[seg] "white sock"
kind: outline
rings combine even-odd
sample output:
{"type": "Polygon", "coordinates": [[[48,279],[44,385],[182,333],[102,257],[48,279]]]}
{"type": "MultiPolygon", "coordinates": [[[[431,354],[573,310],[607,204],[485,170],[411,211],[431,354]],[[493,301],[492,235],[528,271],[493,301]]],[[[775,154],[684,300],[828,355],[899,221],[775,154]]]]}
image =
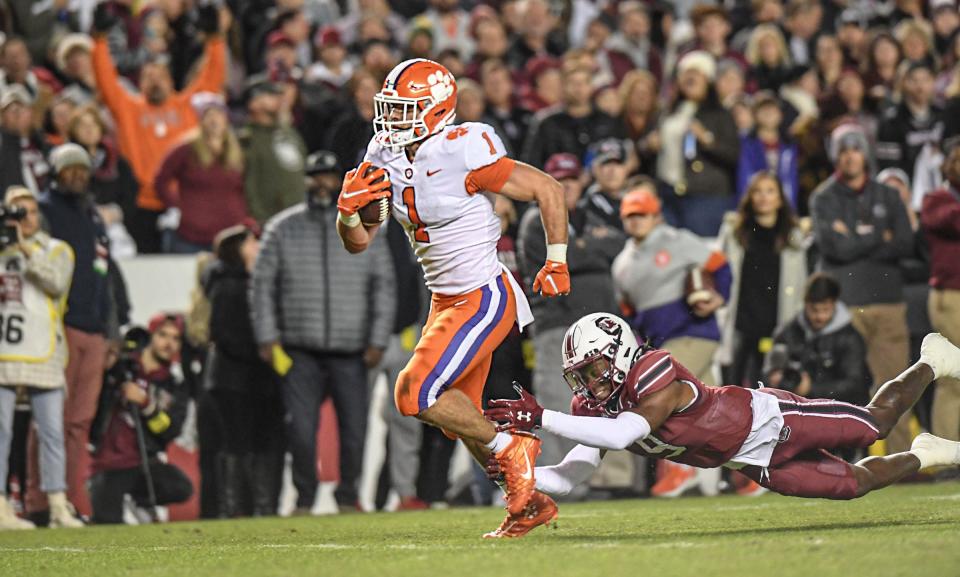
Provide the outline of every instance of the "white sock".
{"type": "Polygon", "coordinates": [[[512,440],[511,435],[503,432],[498,432],[490,442],[484,445],[495,454],[499,453],[509,445],[512,440]]]}

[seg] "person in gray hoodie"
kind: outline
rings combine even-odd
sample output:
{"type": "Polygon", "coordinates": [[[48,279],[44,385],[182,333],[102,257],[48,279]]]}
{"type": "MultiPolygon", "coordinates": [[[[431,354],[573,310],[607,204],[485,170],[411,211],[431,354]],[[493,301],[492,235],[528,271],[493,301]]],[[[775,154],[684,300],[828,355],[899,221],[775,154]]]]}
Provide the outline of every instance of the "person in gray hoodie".
{"type": "MultiPolygon", "coordinates": [[[[909,365],[909,339],[900,260],[912,254],[914,239],[907,213],[897,191],[872,179],[872,154],[867,138],[860,126],[847,124],[837,127],[831,135],[829,153],[837,171],[812,194],[811,211],[815,240],[820,256],[818,270],[832,273],[842,287],[843,300],[851,309],[853,325],[866,340],[868,362],[875,383],[883,383],[894,378],[909,365]]],[[[887,440],[888,452],[894,453],[909,449],[909,415],[905,414],[887,440]]]]}

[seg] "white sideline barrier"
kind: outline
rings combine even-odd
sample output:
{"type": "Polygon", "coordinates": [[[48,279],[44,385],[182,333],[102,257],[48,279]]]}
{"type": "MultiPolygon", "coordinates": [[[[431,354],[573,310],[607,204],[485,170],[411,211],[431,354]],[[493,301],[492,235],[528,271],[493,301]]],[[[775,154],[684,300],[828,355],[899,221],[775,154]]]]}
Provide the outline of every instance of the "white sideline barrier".
{"type": "Polygon", "coordinates": [[[150,255],[117,261],[127,284],[127,289],[131,304],[131,322],[145,327],[150,317],[159,312],[186,312],[190,302],[190,293],[196,282],[196,257],[189,255],[150,255]]]}

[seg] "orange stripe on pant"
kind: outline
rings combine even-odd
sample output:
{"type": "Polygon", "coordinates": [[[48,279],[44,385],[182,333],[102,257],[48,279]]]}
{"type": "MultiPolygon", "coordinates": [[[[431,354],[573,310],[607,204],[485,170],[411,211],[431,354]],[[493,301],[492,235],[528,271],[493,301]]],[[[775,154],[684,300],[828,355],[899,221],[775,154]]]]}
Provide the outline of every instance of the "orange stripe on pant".
{"type": "Polygon", "coordinates": [[[516,321],[516,304],[512,288],[504,272],[486,285],[463,295],[452,296],[433,294],[430,313],[412,358],[398,377],[395,389],[395,402],[401,413],[407,416],[416,415],[431,406],[446,389],[455,388],[466,394],[480,411],[482,394],[489,371],[493,353],[510,331],[516,321]]]}

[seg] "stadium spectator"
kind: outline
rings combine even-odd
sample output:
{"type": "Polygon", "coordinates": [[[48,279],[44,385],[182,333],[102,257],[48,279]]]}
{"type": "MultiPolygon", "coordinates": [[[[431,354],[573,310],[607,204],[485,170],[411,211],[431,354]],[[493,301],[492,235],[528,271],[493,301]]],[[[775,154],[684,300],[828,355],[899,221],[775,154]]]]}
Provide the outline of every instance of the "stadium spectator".
{"type": "Polygon", "coordinates": [[[752,111],[755,124],[755,128],[751,135],[741,138],[741,151],[737,172],[737,202],[742,198],[753,176],[760,172],[771,172],[776,175],[788,203],[795,210],[798,205],[799,191],[798,146],[787,136],[787,132],[783,127],[783,112],[779,101],[772,92],[758,92],[753,99],[752,111]]]}
{"type": "Polygon", "coordinates": [[[894,36],[902,48],[904,60],[913,64],[923,64],[934,70],[937,64],[937,58],[934,52],[933,37],[933,32],[929,23],[922,18],[908,18],[901,21],[894,27],[893,32],[894,36]]]}
{"type": "Polygon", "coordinates": [[[240,132],[245,167],[244,184],[247,208],[251,216],[262,223],[281,211],[302,201],[305,189],[304,168],[306,148],[300,135],[290,124],[290,110],[285,98],[283,85],[264,79],[257,79],[247,89],[248,122],[240,132]]]}
{"type": "MultiPolygon", "coordinates": [[[[611,275],[612,263],[623,247],[625,238],[620,228],[613,225],[588,207],[589,197],[583,197],[584,177],[579,160],[570,153],[559,153],[548,158],[545,171],[562,184],[571,227],[567,259],[572,284],[576,289],[562,299],[548,299],[528,292],[535,318],[533,343],[536,362],[532,378],[533,389],[543,404],[559,411],[569,410],[570,393],[560,374],[560,355],[563,336],[568,326],[587,312],[596,311],[617,312],[611,275]]],[[[539,209],[533,205],[522,216],[518,234],[520,271],[527,282],[523,286],[530,286],[545,258],[546,242],[539,209]]],[[[558,464],[573,444],[554,436],[545,436],[539,463],[558,464]]]]}
{"type": "Polygon", "coordinates": [[[533,122],[525,144],[523,158],[532,165],[542,168],[548,158],[554,154],[564,152],[571,153],[582,159],[589,145],[610,137],[622,138],[625,133],[622,125],[615,119],[595,109],[592,102],[591,71],[582,67],[576,68],[571,67],[563,71],[563,101],[562,108],[533,122]]]}
{"type": "Polygon", "coordinates": [[[67,135],[69,119],[77,108],[77,101],[73,95],[69,92],[63,90],[54,98],[44,114],[41,127],[45,144],[51,147],[60,145],[67,141],[67,135]]]}
{"type": "Polygon", "coordinates": [[[24,185],[25,181],[21,156],[21,140],[15,129],[19,123],[19,118],[25,105],[24,101],[29,102],[29,96],[25,99],[22,95],[26,93],[18,84],[0,89],[0,189],[5,190],[11,186],[24,185]]]}
{"type": "Polygon", "coordinates": [[[720,232],[718,244],[729,262],[733,279],[726,320],[722,327],[722,345],[717,359],[727,370],[724,382],[752,387],[762,378],[763,354],[769,351],[770,339],[776,329],[785,325],[802,308],[801,291],[807,276],[806,243],[780,181],[771,172],[760,172],[752,177],[736,212],[727,214],[720,232]]]}
{"type": "Polygon", "coordinates": [[[750,75],[756,89],[777,92],[787,79],[792,65],[791,57],[782,33],[775,24],[761,24],[753,29],[746,50],[745,58],[750,66],[750,75]]]}
{"type": "Polygon", "coordinates": [[[11,187],[6,191],[4,204],[7,209],[18,208],[27,211],[24,219],[12,223],[17,233],[14,246],[3,248],[0,263],[4,272],[4,295],[0,302],[0,315],[5,321],[5,337],[0,359],[0,529],[30,529],[34,523],[16,518],[12,503],[5,494],[15,408],[18,390],[23,389],[29,397],[33,420],[40,440],[41,476],[40,487],[50,501],[50,527],[82,527],[66,497],[66,458],[64,448],[63,411],[67,350],[62,319],[65,297],[69,289],[73,268],[73,253],[65,242],[52,238],[40,229],[40,213],[35,195],[24,187],[11,187]]]}
{"type": "Polygon", "coordinates": [[[793,62],[802,65],[806,65],[812,62],[813,45],[816,35],[820,33],[823,16],[823,8],[819,0],[790,0],[786,5],[784,25],[787,35],[787,40],[793,62]]]}
{"type": "Polygon", "coordinates": [[[347,85],[347,95],[350,99],[350,105],[343,115],[330,128],[326,147],[340,159],[347,161],[359,162],[365,152],[367,144],[373,135],[373,129],[372,122],[374,115],[373,97],[379,89],[380,85],[375,77],[368,71],[361,68],[356,71],[347,85]]]}
{"type": "MultiPolygon", "coordinates": [[[[932,325],[951,340],[960,340],[960,237],[960,146],[955,146],[949,154],[943,168],[946,181],[944,187],[924,197],[920,220],[930,246],[932,271],[930,278],[929,314],[932,325]]],[[[944,378],[937,381],[932,412],[932,429],[935,434],[951,439],[960,440],[960,381],[944,378]]]]}
{"type": "Polygon", "coordinates": [[[220,516],[224,518],[253,515],[268,516],[277,514],[283,463],[283,408],[279,387],[279,379],[272,367],[261,359],[253,332],[248,295],[251,274],[260,244],[253,230],[241,224],[220,231],[214,242],[217,259],[205,274],[204,287],[210,302],[210,342],[214,343],[208,366],[212,395],[222,427],[223,445],[218,460],[220,516]]]}
{"type": "Polygon", "coordinates": [[[48,151],[44,138],[35,128],[33,120],[34,116],[33,110],[34,100],[21,84],[7,86],[0,97],[0,127],[3,133],[4,148],[9,147],[4,153],[11,155],[9,165],[12,169],[17,163],[11,156],[19,155],[19,173],[2,177],[5,185],[22,184],[35,194],[45,189],[50,177],[50,167],[46,159],[48,151]]]}
{"type": "Polygon", "coordinates": [[[135,505],[142,507],[179,503],[188,500],[194,491],[191,481],[179,468],[162,460],[158,456],[180,433],[187,414],[189,392],[183,381],[183,373],[179,361],[184,325],[182,316],[158,314],[148,323],[149,340],[141,350],[123,350],[104,376],[104,386],[97,402],[97,412],[90,438],[93,458],[90,494],[93,507],[92,521],[97,524],[119,524],[124,522],[124,497],[129,494],[135,505]],[[144,454],[138,439],[142,435],[144,454]]]}
{"type": "Polygon", "coordinates": [[[703,3],[694,6],[691,10],[689,16],[694,28],[695,38],[693,43],[687,51],[697,50],[706,52],[716,60],[728,59],[736,61],[746,69],[747,63],[743,55],[729,47],[727,40],[732,30],[728,12],[723,6],[703,3]]]}
{"type": "Polygon", "coordinates": [[[712,359],[720,339],[720,332],[715,313],[730,296],[731,270],[722,253],[711,250],[705,242],[687,230],[677,229],[663,222],[660,201],[648,183],[631,191],[625,197],[619,209],[629,240],[612,265],[614,287],[620,305],[632,327],[640,334],[650,339],[654,346],[668,350],[705,382],[713,384],[712,359]],[[714,278],[714,289],[707,288],[703,298],[688,303],[684,285],[688,272],[699,267],[714,278]]]}
{"type": "Polygon", "coordinates": [[[902,49],[899,43],[888,31],[883,30],[876,33],[870,43],[866,60],[861,70],[866,82],[869,96],[876,107],[885,107],[891,103],[899,67],[903,57],[902,49]]]}
{"type": "Polygon", "coordinates": [[[475,47],[474,39],[469,32],[471,20],[470,14],[465,10],[461,8],[459,0],[428,0],[429,8],[417,18],[428,22],[432,32],[434,52],[438,53],[450,49],[454,50],[465,60],[471,60],[475,47]]]}
{"type": "Polygon", "coordinates": [[[130,165],[117,148],[115,142],[107,135],[107,128],[99,110],[94,105],[87,105],[76,110],[70,119],[68,127],[68,140],[82,146],[91,158],[91,170],[90,189],[104,219],[108,234],[111,238],[112,248],[116,249],[122,245],[127,245],[126,253],[136,254],[136,246],[130,238],[127,226],[136,210],[136,201],[139,185],[130,165]],[[123,231],[117,229],[118,224],[123,231]]]}
{"type": "MultiPolygon", "coordinates": [[[[64,319],[66,340],[69,354],[66,369],[66,397],[64,413],[68,498],[84,515],[90,511],[86,488],[87,444],[100,390],[106,352],[105,336],[111,307],[109,280],[110,247],[102,221],[96,209],[89,186],[91,163],[89,155],[78,144],[68,143],[55,148],[49,156],[57,179],[41,199],[41,209],[51,236],[67,243],[75,254],[75,264],[64,319]]],[[[48,507],[32,481],[26,502],[28,512],[40,516],[48,507]]]]}
{"type": "Polygon", "coordinates": [[[934,91],[934,72],[931,66],[921,61],[908,64],[903,76],[902,84],[903,100],[896,108],[891,108],[885,114],[879,126],[877,148],[876,154],[879,168],[895,167],[905,171],[909,175],[913,175],[917,159],[925,145],[930,144],[938,146],[943,136],[944,128],[941,108],[933,103],[934,91]]]}
{"type": "Polygon", "coordinates": [[[658,84],[654,76],[646,70],[631,70],[624,77],[619,87],[619,94],[622,112],[622,121],[626,131],[626,135],[633,143],[638,158],[640,169],[648,173],[656,167],[656,152],[659,147],[657,132],[661,111],[658,102],[658,84]]]}
{"type": "MultiPolygon", "coordinates": [[[[616,87],[620,84],[627,73],[635,68],[630,57],[622,52],[610,46],[613,22],[607,16],[601,15],[590,22],[586,31],[586,36],[581,48],[585,54],[592,56],[595,66],[594,85],[600,87],[607,86],[616,87]]],[[[662,75],[662,67],[657,71],[662,75]]],[[[627,6],[626,2],[620,6],[627,6]]]]}
{"type": "Polygon", "coordinates": [[[307,80],[313,82],[324,82],[337,89],[342,88],[352,77],[354,70],[353,64],[348,58],[347,50],[343,43],[340,31],[332,26],[327,26],[317,30],[314,39],[318,57],[317,61],[310,66],[305,75],[307,80]]]}
{"type": "MultiPolygon", "coordinates": [[[[0,69],[0,93],[13,85],[20,85],[26,90],[31,101],[49,99],[57,83],[50,73],[45,69],[34,65],[35,60],[31,57],[25,38],[17,36],[9,36],[0,48],[0,61],[3,65],[0,69]]],[[[43,62],[45,58],[41,58],[38,62],[43,62]]]]}
{"type": "Polygon", "coordinates": [[[475,40],[476,48],[473,57],[469,61],[466,67],[465,74],[476,81],[481,81],[481,71],[487,61],[502,61],[509,47],[507,34],[503,24],[494,14],[483,15],[482,10],[479,16],[475,15],[471,27],[471,33],[475,40]]]}
{"type": "MultiPolygon", "coordinates": [[[[660,52],[650,39],[651,25],[651,20],[644,3],[634,0],[619,3],[618,10],[618,31],[606,42],[606,47],[618,56],[624,55],[628,57],[633,69],[649,71],[659,84],[663,77],[663,70],[660,52]]],[[[595,37],[603,32],[601,27],[605,28],[604,18],[597,18],[588,29],[588,42],[599,43],[600,38],[595,37]]],[[[616,60],[611,57],[611,63],[616,60]]]]}
{"type": "Polygon", "coordinates": [[[829,398],[859,405],[866,404],[872,380],[865,363],[866,345],[860,334],[853,326],[851,313],[841,299],[841,287],[838,281],[827,273],[817,273],[811,276],[804,289],[803,310],[777,331],[772,348],[765,359],[764,372],[767,385],[791,391],[803,396],[814,398],[829,398]]]}
{"type": "Polygon", "coordinates": [[[86,104],[96,96],[96,85],[91,58],[92,46],[92,39],[87,34],[73,33],[65,36],[56,44],[55,63],[63,85],[63,91],[75,95],[77,105],[86,104]]]}
{"type": "Polygon", "coordinates": [[[843,50],[836,36],[826,34],[822,34],[816,39],[815,60],[815,65],[820,83],[827,93],[831,92],[836,85],[844,68],[843,50]]]}
{"type": "Polygon", "coordinates": [[[320,403],[331,396],[337,412],[340,437],[340,483],[334,495],[342,511],[355,510],[365,440],[368,405],[367,370],[379,364],[393,327],[395,307],[395,279],[385,239],[378,240],[362,255],[351,255],[343,249],[336,230],[337,208],[334,200],[340,189],[341,174],[324,171],[314,176],[307,199],[268,220],[253,274],[251,311],[254,331],[262,359],[274,363],[283,350],[293,362],[283,382],[283,395],[286,409],[287,441],[293,457],[293,479],[298,494],[296,504],[298,511],[305,514],[313,507],[317,486],[316,443],[320,403]]]}
{"type": "Polygon", "coordinates": [[[518,5],[519,27],[513,30],[514,39],[505,56],[505,60],[513,69],[518,70],[535,57],[548,55],[554,57],[560,57],[567,47],[565,39],[561,31],[558,27],[558,19],[550,3],[545,0],[532,0],[518,5]]]}
{"type": "MultiPolygon", "coordinates": [[[[852,309],[853,323],[866,341],[868,363],[875,383],[881,383],[895,377],[908,365],[909,344],[902,276],[897,261],[913,252],[913,233],[903,204],[895,190],[879,183],[870,176],[871,150],[863,130],[853,125],[842,125],[833,131],[828,147],[837,172],[822,184],[811,197],[811,213],[815,238],[820,255],[819,270],[831,273],[841,284],[844,302],[852,309]],[[859,207],[871,207],[868,211],[859,207]]],[[[887,439],[888,451],[892,453],[909,447],[908,417],[904,417],[887,439]]]]}
{"type": "Polygon", "coordinates": [[[514,104],[514,82],[510,71],[501,60],[489,60],[480,67],[480,81],[483,89],[486,106],[484,115],[481,121],[492,126],[503,141],[510,155],[515,155],[522,147],[531,119],[531,113],[521,106],[514,104]]]}
{"type": "Polygon", "coordinates": [[[191,97],[191,105],[199,121],[199,130],[169,152],[160,165],[153,185],[168,210],[176,209],[179,213],[179,227],[174,231],[168,231],[164,240],[165,252],[178,253],[193,253],[210,250],[215,236],[228,227],[243,220],[247,215],[244,187],[244,161],[239,142],[229,123],[227,108],[222,95],[206,92],[198,92],[191,97]]]}
{"type": "Polygon", "coordinates": [[[522,70],[527,84],[524,88],[521,103],[522,107],[535,113],[543,110],[545,115],[553,112],[552,108],[562,101],[563,93],[563,77],[560,71],[559,61],[555,58],[546,55],[533,58],[526,63],[522,70]]]}
{"type": "Polygon", "coordinates": [[[584,192],[583,204],[582,208],[598,217],[616,230],[622,230],[620,210],[621,201],[627,189],[629,171],[629,153],[623,141],[618,139],[606,139],[595,144],[591,149],[590,175],[594,180],[584,192]]]}
{"type": "Polygon", "coordinates": [[[679,90],[669,110],[662,119],[659,131],[660,148],[657,169],[657,177],[673,188],[681,226],[701,236],[716,236],[724,213],[733,206],[735,191],[735,173],[740,151],[740,144],[736,126],[730,113],[720,104],[713,82],[716,71],[716,63],[710,54],[697,50],[685,54],[677,65],[679,90]]]}
{"type": "MultiPolygon", "coordinates": [[[[113,116],[116,124],[120,149],[132,166],[140,187],[137,200],[137,211],[132,215],[130,231],[136,240],[140,252],[155,253],[161,251],[161,239],[157,221],[165,208],[154,186],[154,176],[165,155],[189,131],[197,126],[197,120],[188,102],[194,94],[202,91],[219,92],[224,84],[226,67],[226,49],[223,39],[216,34],[219,24],[216,19],[202,21],[209,27],[201,30],[209,35],[203,64],[197,76],[183,91],[175,92],[167,57],[154,57],[143,64],[139,79],[140,95],[134,95],[122,85],[109,50],[106,35],[112,25],[111,18],[98,20],[95,14],[93,32],[94,38],[93,61],[98,90],[103,101],[113,116]]],[[[101,4],[97,9],[100,14],[107,9],[101,4]]]]}

